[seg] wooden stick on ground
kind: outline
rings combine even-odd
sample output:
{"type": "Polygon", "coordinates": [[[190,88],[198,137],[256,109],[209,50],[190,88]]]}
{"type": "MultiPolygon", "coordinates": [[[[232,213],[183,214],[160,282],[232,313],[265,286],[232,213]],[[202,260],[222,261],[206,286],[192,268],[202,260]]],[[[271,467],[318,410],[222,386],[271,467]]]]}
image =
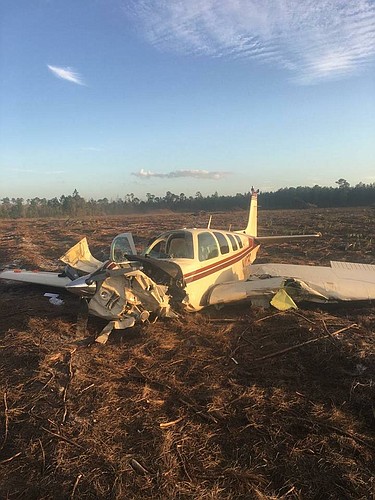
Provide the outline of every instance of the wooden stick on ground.
{"type": "Polygon", "coordinates": [[[0,461],[0,464],[4,464],[7,463],[11,461],[22,454],[22,452],[18,452],[18,453],[7,459],[0,461]]]}
{"type": "Polygon", "coordinates": [[[182,465],[184,471],[186,475],[190,482],[192,482],[192,479],[188,472],[185,462],[185,461],[180,450],[180,449],[182,445],[177,444],[176,446],[176,450],[182,465]]]}
{"type": "Polygon", "coordinates": [[[313,427],[316,426],[320,427],[324,427],[344,436],[349,438],[375,451],[375,446],[355,434],[348,432],[333,425],[327,422],[313,421],[307,418],[296,416],[298,420],[305,422],[309,424],[313,427]]]}
{"type": "Polygon", "coordinates": [[[253,324],[256,324],[268,319],[273,318],[273,317],[285,314],[285,311],[280,311],[280,312],[269,315],[261,318],[253,322],[253,324]]]}
{"type": "Polygon", "coordinates": [[[275,357],[286,353],[297,349],[301,347],[321,340],[327,338],[331,337],[332,335],[336,335],[356,326],[358,325],[354,323],[350,325],[334,332],[324,336],[312,339],[296,345],[290,347],[270,354],[259,358],[257,358],[253,361],[260,361],[275,357]]]}
{"type": "Polygon", "coordinates": [[[136,460],[132,458],[129,463],[131,467],[132,467],[134,471],[141,475],[150,475],[151,473],[136,460]]]}
{"type": "Polygon", "coordinates": [[[208,322],[211,323],[228,323],[233,324],[238,322],[240,322],[235,319],[231,319],[227,318],[218,319],[214,318],[215,319],[209,319],[208,322]]]}
{"type": "MultiPolygon", "coordinates": [[[[331,337],[332,334],[330,333],[326,324],[323,318],[322,321],[322,322],[324,329],[329,336],[331,337]]],[[[335,338],[330,338],[331,343],[337,348],[339,349],[340,348],[335,338]]]]}
{"type": "Polygon", "coordinates": [[[6,442],[8,434],[9,422],[8,408],[7,399],[7,392],[5,391],[3,396],[4,404],[4,411],[5,423],[5,427],[4,436],[2,444],[0,448],[1,449],[3,448],[6,442]]]}
{"type": "Polygon", "coordinates": [[[83,446],[71,440],[60,434],[55,433],[43,427],[40,428],[44,430],[44,431],[55,437],[68,443],[72,445],[81,449],[85,449],[83,446]]]}
{"type": "Polygon", "coordinates": [[[300,313],[297,312],[293,310],[291,310],[291,313],[294,315],[299,317],[303,319],[311,324],[316,325],[316,322],[313,321],[306,317],[300,313]]]}
{"type": "Polygon", "coordinates": [[[45,453],[41,439],[40,438],[38,439],[41,450],[42,456],[42,460],[41,473],[42,477],[44,475],[46,462],[45,457],[45,453]]]}
{"type": "Polygon", "coordinates": [[[80,480],[83,475],[84,474],[79,474],[77,477],[75,482],[73,488],[70,498],[71,499],[73,499],[75,494],[75,492],[78,486],[78,484],[80,480]]]}
{"type": "Polygon", "coordinates": [[[183,417],[181,417],[177,419],[172,421],[160,423],[159,426],[163,429],[168,428],[178,423],[183,420],[183,417]]]}

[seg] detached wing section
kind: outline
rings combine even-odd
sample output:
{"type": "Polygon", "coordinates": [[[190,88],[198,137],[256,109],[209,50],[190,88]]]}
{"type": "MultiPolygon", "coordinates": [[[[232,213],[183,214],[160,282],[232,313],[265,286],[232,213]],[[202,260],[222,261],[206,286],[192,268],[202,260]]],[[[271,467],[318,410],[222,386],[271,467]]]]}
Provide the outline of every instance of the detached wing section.
{"type": "MultiPolygon", "coordinates": [[[[77,292],[85,295],[85,289],[90,288],[84,283],[78,283],[75,291],[71,285],[79,276],[77,270],[84,274],[91,274],[101,267],[103,263],[93,257],[89,249],[86,238],[84,238],[76,244],[59,259],[67,265],[65,269],[64,273],[60,273],[37,271],[29,271],[16,269],[14,270],[6,270],[0,273],[0,279],[3,279],[40,285],[60,288],[64,288],[68,285],[73,293],[77,292]]],[[[92,289],[88,292],[93,293],[92,289]]]]}
{"type": "Polygon", "coordinates": [[[375,265],[340,262],[332,262],[330,267],[281,264],[260,264],[251,266],[251,275],[248,281],[219,284],[211,289],[207,299],[208,304],[214,304],[227,303],[245,299],[254,300],[265,298],[269,301],[280,289],[284,289],[295,302],[309,301],[314,302],[360,301],[375,300],[375,265]]]}
{"type": "Polygon", "coordinates": [[[10,280],[53,287],[61,288],[65,288],[68,283],[71,283],[71,279],[66,276],[61,276],[57,273],[49,272],[36,271],[14,270],[7,270],[0,273],[0,279],[10,280]]]}

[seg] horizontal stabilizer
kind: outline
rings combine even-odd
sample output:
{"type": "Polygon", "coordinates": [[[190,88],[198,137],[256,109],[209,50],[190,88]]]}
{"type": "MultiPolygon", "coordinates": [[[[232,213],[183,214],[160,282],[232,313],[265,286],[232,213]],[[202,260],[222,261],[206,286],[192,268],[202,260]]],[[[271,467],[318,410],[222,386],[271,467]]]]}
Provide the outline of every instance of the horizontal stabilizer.
{"type": "Polygon", "coordinates": [[[271,236],[261,236],[256,237],[256,241],[262,245],[267,244],[281,243],[285,242],[302,240],[318,238],[322,236],[322,234],[320,233],[316,233],[314,234],[289,235],[271,236]]]}
{"type": "Polygon", "coordinates": [[[67,276],[61,277],[58,273],[37,271],[30,271],[20,270],[16,270],[6,270],[0,273],[0,279],[3,279],[21,282],[33,284],[36,284],[54,287],[63,288],[72,281],[67,276]]]}

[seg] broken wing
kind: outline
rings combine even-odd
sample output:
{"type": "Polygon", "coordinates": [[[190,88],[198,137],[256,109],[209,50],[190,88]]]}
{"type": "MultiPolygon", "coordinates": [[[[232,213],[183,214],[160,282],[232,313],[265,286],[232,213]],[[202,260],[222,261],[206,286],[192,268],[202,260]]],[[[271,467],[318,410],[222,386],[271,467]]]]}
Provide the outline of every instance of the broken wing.
{"type": "Polygon", "coordinates": [[[0,279],[9,280],[41,285],[58,288],[64,288],[71,282],[70,278],[66,276],[62,276],[58,273],[51,272],[35,271],[31,271],[21,270],[15,269],[17,270],[7,270],[0,272],[0,279]]]}
{"type": "Polygon", "coordinates": [[[72,284],[79,276],[77,270],[82,274],[89,274],[94,272],[104,264],[93,257],[89,249],[86,238],[83,238],[63,255],[60,260],[67,265],[63,273],[38,271],[30,271],[17,269],[0,271],[0,279],[10,280],[59,288],[63,288],[70,287],[70,291],[74,292],[72,284]]]}
{"type": "Polygon", "coordinates": [[[246,281],[220,284],[213,286],[208,295],[208,305],[233,302],[246,299],[253,300],[264,298],[270,299],[281,289],[285,290],[295,302],[309,301],[314,302],[361,301],[375,300],[375,265],[332,261],[329,267],[282,264],[275,263],[252,265],[250,278],[246,281]]]}

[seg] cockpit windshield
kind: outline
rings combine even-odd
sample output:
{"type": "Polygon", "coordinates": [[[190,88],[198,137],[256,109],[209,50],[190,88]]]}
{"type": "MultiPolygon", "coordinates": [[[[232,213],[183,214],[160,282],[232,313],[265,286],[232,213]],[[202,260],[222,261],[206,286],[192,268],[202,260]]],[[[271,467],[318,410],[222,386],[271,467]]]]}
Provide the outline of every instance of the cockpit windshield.
{"type": "Polygon", "coordinates": [[[164,234],[155,240],[148,248],[145,252],[145,255],[149,255],[151,257],[163,259],[168,258],[181,258],[194,259],[193,239],[192,234],[188,231],[178,231],[164,234]]]}

